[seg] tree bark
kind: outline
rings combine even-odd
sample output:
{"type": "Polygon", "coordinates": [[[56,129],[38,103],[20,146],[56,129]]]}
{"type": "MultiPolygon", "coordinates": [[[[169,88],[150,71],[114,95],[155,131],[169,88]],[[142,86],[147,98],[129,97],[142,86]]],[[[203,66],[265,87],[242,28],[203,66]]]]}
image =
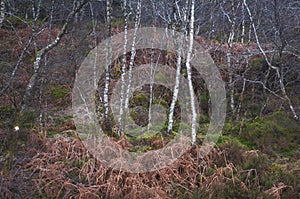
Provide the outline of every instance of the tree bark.
{"type": "Polygon", "coordinates": [[[4,0],[1,0],[0,7],[0,29],[2,26],[3,22],[5,19],[5,4],[4,0]]]}
{"type": "Polygon", "coordinates": [[[195,0],[192,0],[191,2],[190,21],[189,26],[190,24],[189,32],[188,49],[186,62],[187,74],[190,97],[191,106],[192,118],[191,130],[192,140],[192,145],[195,145],[196,143],[196,128],[197,116],[195,104],[195,96],[192,81],[192,77],[190,61],[191,61],[193,46],[194,26],[194,14],[195,0]]]}
{"type": "Polygon", "coordinates": [[[111,4],[111,0],[106,0],[106,8],[107,16],[106,27],[107,31],[106,50],[106,59],[105,78],[105,85],[103,97],[104,102],[105,114],[105,120],[106,124],[108,122],[109,108],[109,94],[110,76],[110,72],[111,54],[111,43],[110,39],[111,33],[111,13],[112,9],[111,4]]]}
{"type": "Polygon", "coordinates": [[[128,77],[128,81],[126,93],[125,104],[125,109],[128,109],[129,103],[130,93],[132,78],[132,72],[134,61],[135,56],[136,52],[135,46],[137,34],[137,31],[140,23],[141,13],[141,0],[138,1],[137,10],[137,14],[135,18],[135,23],[133,39],[131,49],[131,54],[129,66],[128,77]]]}
{"type": "MultiPolygon", "coordinates": [[[[174,121],[173,118],[176,102],[178,98],[180,82],[180,77],[182,57],[183,45],[187,23],[187,15],[188,3],[186,3],[186,7],[183,14],[183,17],[181,25],[181,30],[179,38],[177,45],[177,53],[176,74],[175,83],[173,92],[172,101],[170,107],[168,119],[168,127],[167,132],[170,133],[172,132],[173,125],[174,121]]],[[[176,6],[178,14],[180,11],[179,6],[176,6]]]]}
{"type": "Polygon", "coordinates": [[[122,70],[121,77],[121,86],[120,101],[120,105],[118,123],[118,136],[121,136],[124,130],[124,120],[123,116],[124,112],[124,98],[125,84],[126,66],[127,60],[126,56],[127,52],[128,34],[128,22],[129,14],[127,11],[127,0],[123,0],[123,6],[125,22],[124,33],[124,39],[123,52],[122,63],[122,67],[121,72],[122,70]]]}

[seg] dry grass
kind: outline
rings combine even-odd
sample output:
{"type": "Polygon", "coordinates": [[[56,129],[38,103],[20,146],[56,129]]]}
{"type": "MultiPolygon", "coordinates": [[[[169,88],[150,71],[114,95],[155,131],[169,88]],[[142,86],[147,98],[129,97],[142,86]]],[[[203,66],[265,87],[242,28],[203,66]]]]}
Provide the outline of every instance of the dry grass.
{"type": "MultiPolygon", "coordinates": [[[[198,158],[202,148],[197,147],[189,150],[183,156],[170,166],[160,170],[147,173],[141,173],[135,174],[112,170],[94,158],[84,147],[79,139],[75,138],[60,136],[53,140],[43,139],[33,133],[28,133],[28,139],[26,147],[21,150],[28,150],[22,155],[15,154],[16,162],[8,173],[1,173],[2,177],[0,181],[1,198],[31,198],[35,197],[48,198],[165,198],[176,198],[181,197],[191,198],[197,193],[208,193],[207,197],[211,197],[213,193],[217,191],[222,192],[230,184],[249,194],[252,186],[259,186],[259,182],[254,180],[257,174],[256,170],[240,170],[233,164],[227,160],[227,152],[223,149],[214,148],[206,157],[198,158]],[[240,178],[246,174],[247,178],[240,178]],[[221,167],[219,161],[223,161],[221,167]]],[[[276,197],[280,196],[280,191],[287,186],[282,184],[265,191],[265,194],[276,197]]],[[[252,151],[244,153],[243,159],[258,155],[252,151]]]]}

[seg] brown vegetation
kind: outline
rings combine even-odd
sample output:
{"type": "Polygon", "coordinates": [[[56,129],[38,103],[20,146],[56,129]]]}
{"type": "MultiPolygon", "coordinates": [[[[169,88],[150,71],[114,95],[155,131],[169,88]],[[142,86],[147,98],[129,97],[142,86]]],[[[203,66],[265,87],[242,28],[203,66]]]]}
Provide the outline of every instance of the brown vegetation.
{"type": "Polygon", "coordinates": [[[240,145],[228,142],[215,149],[206,157],[200,158],[199,153],[201,148],[197,147],[189,150],[173,164],[163,169],[148,173],[141,173],[135,174],[112,170],[97,160],[87,151],[78,138],[59,136],[55,139],[43,139],[31,132],[18,132],[18,137],[24,137],[24,143],[19,146],[12,143],[15,133],[1,131],[1,139],[7,151],[12,151],[9,169],[5,168],[8,155],[1,149],[1,179],[0,184],[1,198],[34,198],[38,197],[49,198],[194,198],[220,198],[224,194],[231,197],[245,198],[270,197],[280,198],[282,196],[296,197],[300,187],[290,181],[282,181],[266,186],[267,174],[272,174],[272,166],[264,160],[264,156],[257,151],[245,151],[240,145]],[[17,151],[11,147],[18,147],[17,151]]]}

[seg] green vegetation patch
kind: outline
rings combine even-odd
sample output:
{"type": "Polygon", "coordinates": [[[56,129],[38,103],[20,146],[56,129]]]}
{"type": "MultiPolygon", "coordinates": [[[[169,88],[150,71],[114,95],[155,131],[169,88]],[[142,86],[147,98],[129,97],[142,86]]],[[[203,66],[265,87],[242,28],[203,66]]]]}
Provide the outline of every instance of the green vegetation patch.
{"type": "Polygon", "coordinates": [[[65,87],[66,86],[60,85],[56,86],[51,86],[50,90],[51,89],[52,98],[53,97],[55,99],[60,99],[64,98],[70,93],[70,89],[65,87]]]}
{"type": "Polygon", "coordinates": [[[245,122],[241,127],[241,132],[239,138],[243,143],[251,148],[256,148],[269,155],[274,155],[278,154],[291,156],[300,146],[300,139],[299,135],[300,131],[300,127],[296,121],[288,117],[286,113],[282,112],[275,112],[274,114],[264,117],[257,117],[253,120],[245,122]]]}

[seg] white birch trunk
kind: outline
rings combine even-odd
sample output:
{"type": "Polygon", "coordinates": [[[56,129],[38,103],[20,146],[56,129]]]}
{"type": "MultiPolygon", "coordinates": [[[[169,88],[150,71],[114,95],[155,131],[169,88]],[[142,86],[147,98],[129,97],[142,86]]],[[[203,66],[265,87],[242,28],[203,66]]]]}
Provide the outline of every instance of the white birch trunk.
{"type": "Polygon", "coordinates": [[[93,9],[92,4],[90,1],[89,4],[91,13],[92,21],[92,29],[93,39],[93,43],[92,48],[96,47],[94,48],[96,49],[95,54],[94,60],[93,73],[93,79],[94,89],[97,89],[97,73],[96,75],[97,68],[98,52],[97,38],[97,34],[96,27],[97,23],[95,18],[93,9]]]}
{"type": "Polygon", "coordinates": [[[243,76],[243,82],[242,93],[241,91],[240,96],[237,112],[237,118],[235,119],[239,120],[240,116],[240,111],[242,107],[242,103],[244,98],[244,94],[246,87],[246,81],[243,76]]]}
{"type": "Polygon", "coordinates": [[[126,60],[127,49],[128,37],[127,39],[128,31],[128,19],[129,15],[127,12],[127,0],[124,0],[123,5],[124,15],[125,19],[124,36],[123,54],[122,61],[122,65],[121,84],[120,103],[119,115],[118,122],[119,125],[118,130],[118,135],[121,136],[124,130],[124,120],[123,116],[124,112],[124,106],[123,108],[124,102],[125,83],[126,67],[127,58],[126,60]]]}
{"type": "MultiPolygon", "coordinates": [[[[153,59],[153,55],[152,53],[150,62],[151,66],[150,75],[150,80],[149,97],[149,101],[148,118],[148,122],[147,129],[149,132],[151,125],[152,127],[152,114],[151,116],[152,110],[153,94],[154,77],[157,65],[156,63],[155,68],[152,67],[153,59]]],[[[153,1],[151,1],[152,3],[152,8],[154,12],[155,10],[155,5],[153,1]]],[[[152,45],[151,50],[155,49],[154,48],[153,43],[152,41],[152,45]]],[[[154,24],[156,24],[156,18],[153,20],[155,21],[154,24]]],[[[160,56],[159,55],[157,62],[158,64],[159,58],[160,56]]],[[[153,40],[155,39],[154,37],[153,40]]],[[[155,30],[156,32],[156,29],[155,30]]]]}
{"type": "Polygon", "coordinates": [[[245,31],[245,11],[244,4],[242,4],[242,28],[241,41],[242,45],[244,43],[245,31]]]}
{"type": "Polygon", "coordinates": [[[192,0],[191,3],[191,9],[190,24],[189,22],[190,27],[189,31],[188,48],[186,63],[187,74],[188,82],[190,97],[191,106],[192,118],[191,130],[192,140],[192,145],[195,145],[196,143],[196,128],[197,116],[195,104],[195,100],[194,89],[193,90],[191,67],[190,63],[192,55],[193,46],[194,26],[194,14],[195,0],[192,0]]]}
{"type": "Polygon", "coordinates": [[[5,4],[4,0],[1,0],[0,7],[0,29],[2,26],[3,22],[5,18],[5,4]]]}
{"type": "MultiPolygon", "coordinates": [[[[149,100],[148,117],[148,122],[147,129],[149,132],[151,125],[152,127],[152,115],[151,117],[152,109],[153,97],[153,93],[154,77],[156,65],[154,69],[152,64],[153,62],[153,56],[151,56],[150,65],[151,63],[150,76],[150,81],[149,96],[149,100]]],[[[153,50],[153,45],[152,48],[153,50]]]]}
{"type": "Polygon", "coordinates": [[[228,48],[226,56],[227,56],[227,68],[229,72],[229,80],[230,98],[230,107],[233,114],[233,116],[235,112],[235,108],[234,91],[234,76],[231,62],[232,52],[232,48],[234,36],[235,21],[233,21],[232,24],[232,28],[229,36],[227,46],[228,44],[228,48]]]}
{"type": "MultiPolygon", "coordinates": [[[[152,114],[151,116],[152,110],[153,94],[153,89],[154,81],[155,77],[156,69],[158,65],[160,57],[160,53],[159,56],[158,56],[156,64],[153,67],[152,63],[153,65],[153,57],[151,57],[151,62],[150,79],[150,83],[149,100],[148,117],[148,123],[147,127],[148,131],[149,131],[152,124],[151,121],[152,123],[152,114]]],[[[152,48],[153,50],[153,45],[152,48]]]]}
{"type": "Polygon", "coordinates": [[[176,102],[178,98],[179,89],[180,81],[181,62],[182,58],[181,56],[182,54],[182,48],[183,40],[184,38],[183,33],[181,33],[177,50],[177,52],[176,75],[175,84],[173,92],[172,101],[170,107],[169,115],[168,120],[168,127],[167,131],[168,133],[172,132],[173,125],[174,121],[173,118],[176,102]]]}
{"type": "Polygon", "coordinates": [[[105,85],[103,99],[104,99],[105,117],[105,122],[107,122],[109,113],[109,94],[110,76],[110,71],[111,53],[111,43],[110,39],[111,33],[111,3],[110,1],[112,0],[106,0],[106,4],[107,20],[107,26],[106,24],[107,30],[107,34],[106,51],[106,59],[105,78],[105,85]]]}
{"type": "MultiPolygon", "coordinates": [[[[233,18],[230,17],[228,13],[226,13],[222,5],[221,4],[221,9],[223,13],[226,17],[231,25],[231,31],[230,31],[227,43],[228,48],[227,51],[226,55],[227,61],[227,68],[229,77],[229,81],[230,99],[230,108],[234,117],[235,113],[235,108],[234,89],[234,73],[231,61],[232,57],[232,48],[235,35],[236,14],[235,11],[234,6],[234,2],[231,3],[231,8],[233,16],[233,18]]],[[[239,3],[237,7],[239,7],[240,4],[239,3]]]]}
{"type": "MultiPolygon", "coordinates": [[[[150,72],[150,79],[149,96],[149,100],[148,117],[148,122],[147,129],[149,132],[151,125],[152,127],[152,115],[151,117],[152,109],[153,97],[153,93],[154,77],[155,71],[157,64],[156,65],[154,69],[153,64],[153,55],[151,55],[150,64],[151,64],[150,67],[151,67],[150,72]]],[[[151,50],[153,50],[153,43],[152,46],[151,50]]]]}
{"type": "Polygon", "coordinates": [[[132,79],[132,72],[134,61],[135,56],[136,52],[135,45],[137,33],[138,28],[140,23],[141,9],[141,0],[138,1],[137,10],[137,14],[135,18],[135,25],[133,39],[131,49],[131,54],[129,66],[128,77],[128,81],[126,93],[125,104],[125,109],[128,109],[129,103],[130,92],[132,79]]]}
{"type": "Polygon", "coordinates": [[[36,36],[35,38],[36,32],[37,30],[36,29],[37,21],[40,14],[41,0],[38,3],[38,7],[36,11],[35,8],[35,1],[33,0],[31,0],[32,12],[33,22],[31,27],[33,34],[33,44],[35,49],[35,53],[38,49],[37,48],[36,36]]]}
{"type": "Polygon", "coordinates": [[[251,37],[252,33],[251,29],[252,31],[251,25],[250,23],[249,28],[248,39],[248,43],[252,42],[251,41],[251,37]]]}
{"type": "MultiPolygon", "coordinates": [[[[181,62],[182,58],[183,43],[185,35],[186,28],[187,22],[187,17],[188,1],[186,1],[186,3],[183,15],[183,22],[181,26],[181,31],[177,45],[177,53],[176,74],[175,83],[173,92],[172,101],[170,107],[168,119],[168,127],[167,131],[169,134],[172,130],[174,121],[173,119],[176,102],[178,98],[180,81],[181,62]]],[[[180,13],[180,9],[178,5],[176,6],[178,13],[180,13]]]]}

